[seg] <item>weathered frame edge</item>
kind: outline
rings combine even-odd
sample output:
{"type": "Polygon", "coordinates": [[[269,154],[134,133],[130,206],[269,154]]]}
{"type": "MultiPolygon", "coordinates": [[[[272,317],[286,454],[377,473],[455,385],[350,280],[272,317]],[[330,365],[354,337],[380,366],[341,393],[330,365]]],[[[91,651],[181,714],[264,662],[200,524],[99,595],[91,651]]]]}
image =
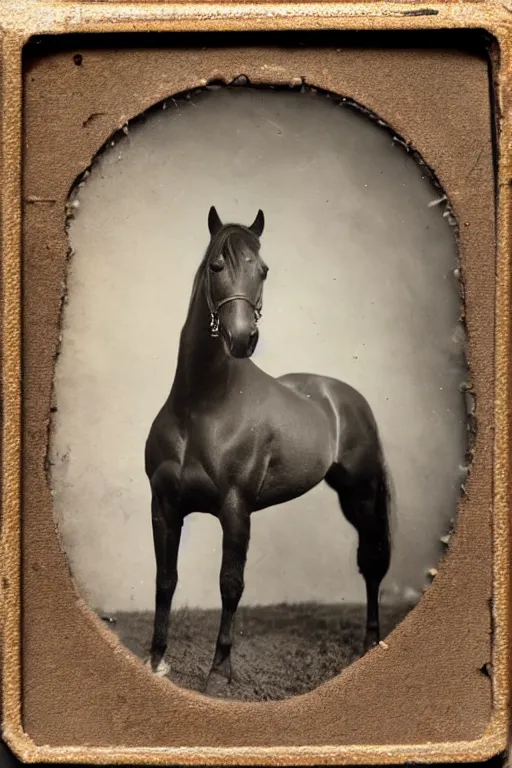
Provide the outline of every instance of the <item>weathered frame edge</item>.
{"type": "Polygon", "coordinates": [[[16,637],[16,643],[1,648],[3,737],[23,762],[102,764],[168,764],[170,760],[183,765],[272,765],[276,756],[292,765],[453,762],[469,762],[491,758],[506,750],[509,736],[510,656],[509,624],[510,596],[510,554],[509,491],[511,471],[509,409],[511,405],[511,289],[510,256],[512,249],[512,15],[504,4],[491,2],[438,2],[420,10],[415,3],[389,3],[382,0],[364,4],[320,2],[295,5],[287,2],[242,4],[232,2],[165,4],[138,2],[94,3],[8,0],[0,10],[1,112],[0,133],[1,179],[0,205],[2,361],[2,503],[0,605],[3,636],[16,637]],[[404,745],[365,745],[258,748],[131,748],[57,747],[36,745],[23,730],[21,680],[20,570],[21,566],[20,494],[21,453],[21,187],[22,139],[22,55],[24,43],[33,35],[50,34],[167,31],[233,31],[326,30],[390,31],[394,30],[481,29],[494,38],[499,49],[499,66],[494,75],[494,90],[497,119],[497,220],[495,361],[493,500],[493,717],[485,733],[477,741],[404,745]]]}

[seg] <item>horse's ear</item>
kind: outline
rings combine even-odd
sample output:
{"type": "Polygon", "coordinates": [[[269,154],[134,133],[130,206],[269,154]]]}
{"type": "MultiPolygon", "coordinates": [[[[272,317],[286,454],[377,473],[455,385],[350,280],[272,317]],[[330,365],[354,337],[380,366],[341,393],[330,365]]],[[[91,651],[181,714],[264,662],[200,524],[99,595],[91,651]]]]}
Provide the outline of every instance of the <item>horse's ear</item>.
{"type": "Polygon", "coordinates": [[[210,234],[214,236],[219,232],[223,225],[217,212],[215,207],[213,205],[210,209],[208,217],[208,226],[210,234]]]}
{"type": "Polygon", "coordinates": [[[260,209],[253,223],[249,228],[251,232],[259,238],[262,234],[264,229],[265,223],[264,215],[262,210],[260,209]]]}

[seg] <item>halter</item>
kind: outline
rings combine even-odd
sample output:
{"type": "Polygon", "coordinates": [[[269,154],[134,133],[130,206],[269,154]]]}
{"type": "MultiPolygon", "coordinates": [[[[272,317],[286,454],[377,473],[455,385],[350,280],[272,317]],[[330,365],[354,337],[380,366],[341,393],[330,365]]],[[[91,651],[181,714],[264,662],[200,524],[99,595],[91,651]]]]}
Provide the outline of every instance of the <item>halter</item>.
{"type": "Polygon", "coordinates": [[[234,294],[222,300],[215,305],[211,297],[210,272],[208,265],[206,267],[206,298],[210,314],[210,329],[211,335],[214,339],[219,336],[219,318],[218,314],[220,309],[229,302],[237,300],[243,300],[250,304],[254,312],[254,320],[256,326],[262,315],[262,289],[255,303],[244,294],[234,294]]]}

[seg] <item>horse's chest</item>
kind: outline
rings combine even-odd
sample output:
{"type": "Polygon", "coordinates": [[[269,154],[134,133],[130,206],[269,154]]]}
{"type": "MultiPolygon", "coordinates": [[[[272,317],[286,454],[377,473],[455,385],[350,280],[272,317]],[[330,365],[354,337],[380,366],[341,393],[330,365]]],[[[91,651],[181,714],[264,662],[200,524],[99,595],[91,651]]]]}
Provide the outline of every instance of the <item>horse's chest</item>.
{"type": "Polygon", "coordinates": [[[185,460],[180,469],[180,496],[183,507],[189,511],[194,511],[215,512],[218,508],[220,500],[219,490],[217,484],[206,470],[202,463],[192,458],[189,458],[185,460]]]}
{"type": "Polygon", "coordinates": [[[197,420],[188,434],[181,467],[182,487],[185,492],[194,492],[199,486],[211,489],[215,487],[220,498],[233,485],[243,486],[249,492],[258,487],[266,467],[265,430],[262,424],[243,424],[239,418],[221,419],[210,414],[203,420],[197,420]]]}

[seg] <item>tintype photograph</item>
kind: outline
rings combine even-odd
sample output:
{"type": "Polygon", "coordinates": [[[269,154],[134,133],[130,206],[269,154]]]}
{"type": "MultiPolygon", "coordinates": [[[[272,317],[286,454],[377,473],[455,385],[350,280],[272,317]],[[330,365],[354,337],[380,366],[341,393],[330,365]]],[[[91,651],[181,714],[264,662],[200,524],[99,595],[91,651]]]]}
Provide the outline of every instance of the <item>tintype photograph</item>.
{"type": "Polygon", "coordinates": [[[484,0],[450,1],[427,8],[416,3],[237,3],[92,3],[37,0],[9,15],[0,3],[0,190],[2,420],[0,566],[2,737],[20,761],[36,764],[304,766],[476,762],[498,756],[506,748],[510,723],[510,297],[510,49],[506,11],[484,0]]]}
{"type": "Polygon", "coordinates": [[[311,87],[255,87],[244,77],[229,85],[214,84],[170,97],[123,126],[77,181],[67,202],[69,248],[53,384],[48,473],[58,534],[78,593],[125,647],[146,665],[148,675],[166,676],[178,686],[217,697],[255,701],[282,699],[313,690],[377,647],[387,649],[395,629],[428,589],[447,550],[470,464],[473,423],[468,381],[463,299],[455,218],[447,197],[429,169],[381,119],[347,99],[311,87]]]}

